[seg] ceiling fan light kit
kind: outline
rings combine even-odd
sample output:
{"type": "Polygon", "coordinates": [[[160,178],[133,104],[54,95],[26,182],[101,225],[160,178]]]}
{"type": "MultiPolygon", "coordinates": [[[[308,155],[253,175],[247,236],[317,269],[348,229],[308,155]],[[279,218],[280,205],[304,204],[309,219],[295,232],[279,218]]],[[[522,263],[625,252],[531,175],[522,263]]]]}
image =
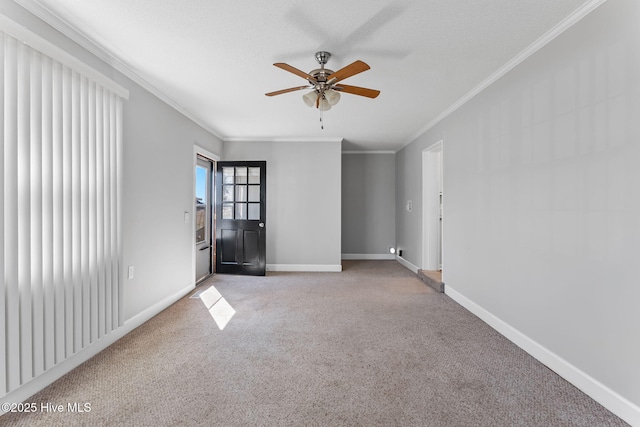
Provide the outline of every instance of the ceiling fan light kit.
{"type": "MultiPolygon", "coordinates": [[[[370,69],[368,65],[362,61],[358,60],[344,67],[336,72],[324,67],[332,55],[328,52],[324,51],[320,51],[314,55],[321,67],[306,73],[296,68],[284,63],[275,63],[274,66],[285,70],[304,78],[308,81],[309,85],[290,88],[268,93],[265,96],[273,96],[304,89],[311,89],[311,91],[303,95],[302,98],[305,104],[310,107],[315,106],[321,113],[330,109],[340,101],[341,96],[340,92],[348,93],[375,99],[381,91],[376,90],[340,84],[337,82],[370,69]]],[[[319,121],[322,121],[322,113],[319,121]]]]}

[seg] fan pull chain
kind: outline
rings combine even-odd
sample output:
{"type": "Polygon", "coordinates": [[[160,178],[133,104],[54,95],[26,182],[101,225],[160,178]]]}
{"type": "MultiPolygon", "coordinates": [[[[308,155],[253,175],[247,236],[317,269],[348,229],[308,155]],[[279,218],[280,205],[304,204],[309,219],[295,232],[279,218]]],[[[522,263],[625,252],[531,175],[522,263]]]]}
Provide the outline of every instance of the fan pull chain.
{"type": "Polygon", "coordinates": [[[322,131],[324,129],[323,118],[323,110],[320,110],[320,121],[322,131]]]}

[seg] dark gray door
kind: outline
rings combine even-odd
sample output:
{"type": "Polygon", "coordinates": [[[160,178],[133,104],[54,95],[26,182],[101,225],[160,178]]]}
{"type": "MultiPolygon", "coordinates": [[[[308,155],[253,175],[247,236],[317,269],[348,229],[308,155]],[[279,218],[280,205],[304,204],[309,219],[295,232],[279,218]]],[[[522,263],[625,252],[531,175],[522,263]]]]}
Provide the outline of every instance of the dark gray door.
{"type": "Polygon", "coordinates": [[[216,186],[216,272],[221,273],[256,275],[265,275],[266,265],[266,161],[227,161],[217,163],[216,186]]]}

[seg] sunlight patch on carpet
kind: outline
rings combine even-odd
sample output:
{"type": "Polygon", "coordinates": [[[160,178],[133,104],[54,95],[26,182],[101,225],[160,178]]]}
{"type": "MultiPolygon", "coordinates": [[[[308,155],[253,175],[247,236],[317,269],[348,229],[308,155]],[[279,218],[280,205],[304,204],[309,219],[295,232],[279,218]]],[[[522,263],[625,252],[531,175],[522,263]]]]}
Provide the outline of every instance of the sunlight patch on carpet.
{"type": "Polygon", "coordinates": [[[200,298],[221,331],[223,330],[236,312],[226,299],[225,300],[213,285],[210,288],[200,294],[200,298]]]}

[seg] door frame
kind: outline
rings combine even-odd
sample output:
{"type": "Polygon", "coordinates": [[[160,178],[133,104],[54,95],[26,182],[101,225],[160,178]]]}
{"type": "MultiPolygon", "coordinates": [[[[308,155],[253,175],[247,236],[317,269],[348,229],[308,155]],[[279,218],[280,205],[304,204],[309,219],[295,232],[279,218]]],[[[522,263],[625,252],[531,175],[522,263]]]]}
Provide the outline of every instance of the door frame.
{"type": "Polygon", "coordinates": [[[443,140],[439,140],[422,151],[422,260],[421,269],[428,270],[438,270],[442,268],[442,229],[440,193],[443,189],[443,140]]]}
{"type": "MultiPolygon", "coordinates": [[[[196,260],[197,254],[195,232],[196,223],[195,219],[196,215],[195,209],[196,187],[196,174],[197,160],[198,156],[207,158],[214,162],[214,170],[216,165],[220,160],[220,156],[217,155],[204,148],[194,143],[192,171],[192,187],[191,206],[189,210],[184,213],[190,212],[190,224],[192,255],[192,272],[191,276],[195,287],[196,283],[196,260]]],[[[215,169],[212,174],[212,201],[215,201],[215,169]]],[[[215,230],[215,211],[214,206],[212,206],[211,225],[211,231],[215,230]]],[[[212,240],[212,254],[215,253],[215,237],[212,240]]],[[[212,259],[212,270],[215,270],[215,260],[212,259]]]]}

